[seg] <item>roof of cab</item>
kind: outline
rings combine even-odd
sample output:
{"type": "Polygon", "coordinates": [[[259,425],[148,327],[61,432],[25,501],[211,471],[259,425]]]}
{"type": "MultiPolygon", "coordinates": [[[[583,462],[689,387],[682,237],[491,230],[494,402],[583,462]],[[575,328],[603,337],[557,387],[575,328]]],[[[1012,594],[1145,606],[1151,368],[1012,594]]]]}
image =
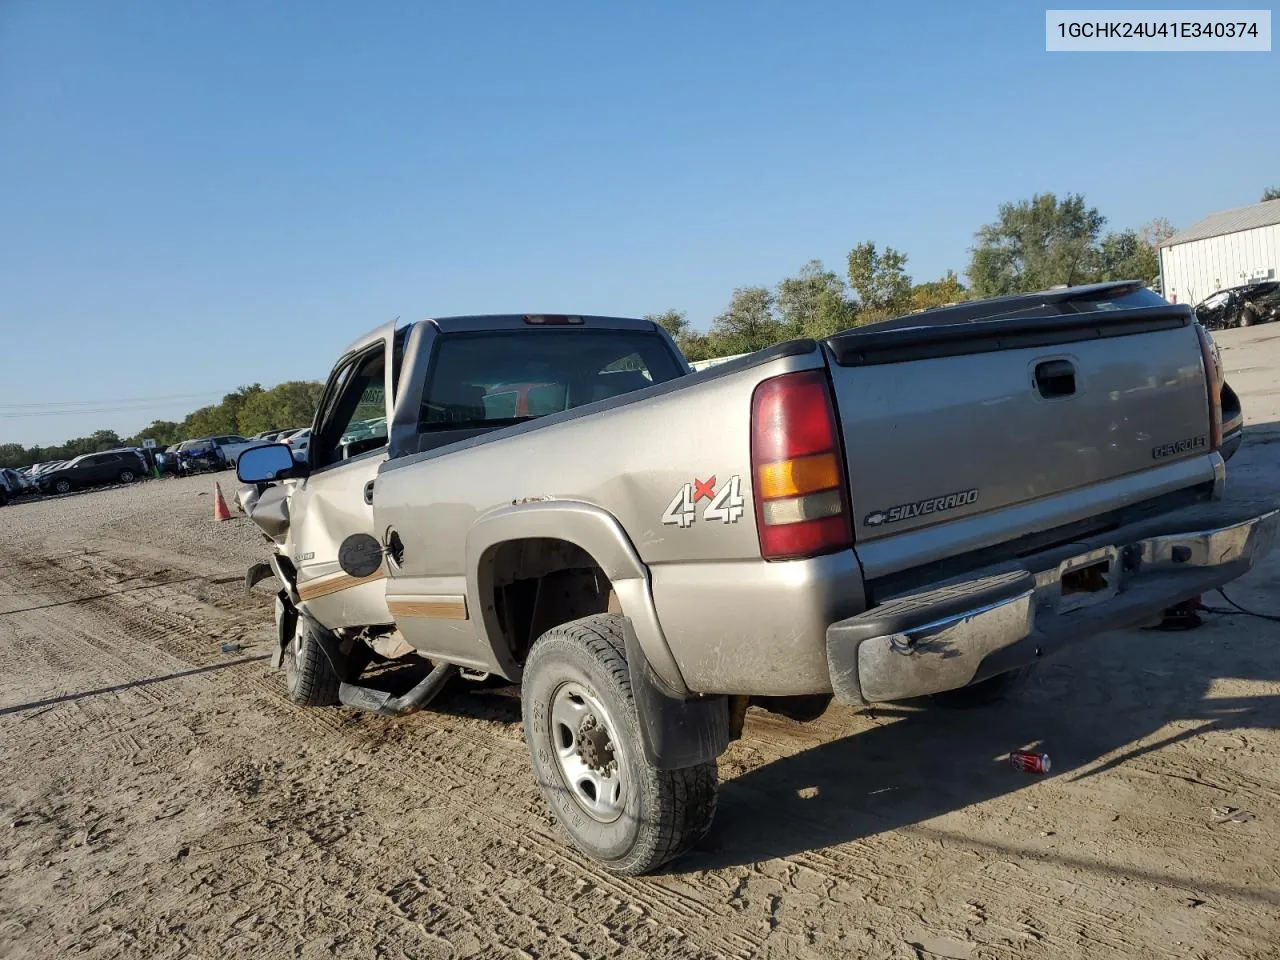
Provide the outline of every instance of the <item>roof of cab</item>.
{"type": "Polygon", "coordinates": [[[425,322],[434,323],[442,333],[497,331],[534,328],[544,326],[561,326],[573,328],[650,331],[656,327],[652,321],[638,318],[615,317],[580,314],[529,313],[519,314],[466,315],[432,318],[425,322]],[[530,322],[529,317],[571,317],[577,322],[546,323],[530,322]]]}

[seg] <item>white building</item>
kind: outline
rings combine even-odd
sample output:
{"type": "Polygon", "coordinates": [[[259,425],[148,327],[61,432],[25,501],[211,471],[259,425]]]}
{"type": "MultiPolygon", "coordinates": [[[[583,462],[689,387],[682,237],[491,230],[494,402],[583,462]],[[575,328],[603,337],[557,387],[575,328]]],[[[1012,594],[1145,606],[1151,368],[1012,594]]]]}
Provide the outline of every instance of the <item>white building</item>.
{"type": "Polygon", "coordinates": [[[697,371],[718,365],[738,358],[747,354],[739,354],[691,362],[690,366],[692,370],[697,371]]]}
{"type": "Polygon", "coordinates": [[[1172,302],[1194,305],[1221,290],[1263,280],[1275,280],[1280,272],[1280,200],[1274,200],[1213,214],[1172,236],[1160,245],[1161,291],[1172,302]]]}

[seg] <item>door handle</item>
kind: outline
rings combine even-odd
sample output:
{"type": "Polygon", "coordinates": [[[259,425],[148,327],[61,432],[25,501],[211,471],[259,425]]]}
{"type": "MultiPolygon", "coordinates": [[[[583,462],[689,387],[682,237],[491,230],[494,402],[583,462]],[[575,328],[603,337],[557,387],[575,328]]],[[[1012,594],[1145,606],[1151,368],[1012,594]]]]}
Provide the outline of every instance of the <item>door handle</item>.
{"type": "Polygon", "coordinates": [[[372,505],[373,501],[374,488],[375,480],[370,480],[365,485],[363,489],[363,498],[366,505],[372,505]]]}
{"type": "Polygon", "coordinates": [[[1063,359],[1056,359],[1038,363],[1035,368],[1034,378],[1036,387],[1042,397],[1053,398],[1070,396],[1076,392],[1075,369],[1070,361],[1063,359]]]}

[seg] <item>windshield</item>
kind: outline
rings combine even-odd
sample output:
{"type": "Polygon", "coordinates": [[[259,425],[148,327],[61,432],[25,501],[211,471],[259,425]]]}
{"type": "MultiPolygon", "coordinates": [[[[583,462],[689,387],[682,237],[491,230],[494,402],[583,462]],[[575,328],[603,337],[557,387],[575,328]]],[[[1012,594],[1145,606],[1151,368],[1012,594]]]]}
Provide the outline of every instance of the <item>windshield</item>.
{"type": "Polygon", "coordinates": [[[547,415],[620,395],[672,379],[682,372],[663,339],[652,333],[608,331],[539,329],[452,335],[442,338],[429,377],[429,386],[420,411],[419,426],[421,431],[480,426],[499,426],[547,415]]]}

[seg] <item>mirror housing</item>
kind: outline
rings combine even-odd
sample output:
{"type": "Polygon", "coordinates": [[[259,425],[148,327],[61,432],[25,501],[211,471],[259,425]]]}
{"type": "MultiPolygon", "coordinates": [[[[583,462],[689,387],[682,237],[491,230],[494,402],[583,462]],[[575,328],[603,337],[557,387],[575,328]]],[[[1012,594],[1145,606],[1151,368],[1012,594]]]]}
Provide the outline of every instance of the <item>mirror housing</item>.
{"type": "Polygon", "coordinates": [[[300,465],[294,458],[292,449],[285,444],[272,443],[250,448],[241,453],[237,462],[237,478],[243,483],[269,483],[298,475],[300,465]]]}

